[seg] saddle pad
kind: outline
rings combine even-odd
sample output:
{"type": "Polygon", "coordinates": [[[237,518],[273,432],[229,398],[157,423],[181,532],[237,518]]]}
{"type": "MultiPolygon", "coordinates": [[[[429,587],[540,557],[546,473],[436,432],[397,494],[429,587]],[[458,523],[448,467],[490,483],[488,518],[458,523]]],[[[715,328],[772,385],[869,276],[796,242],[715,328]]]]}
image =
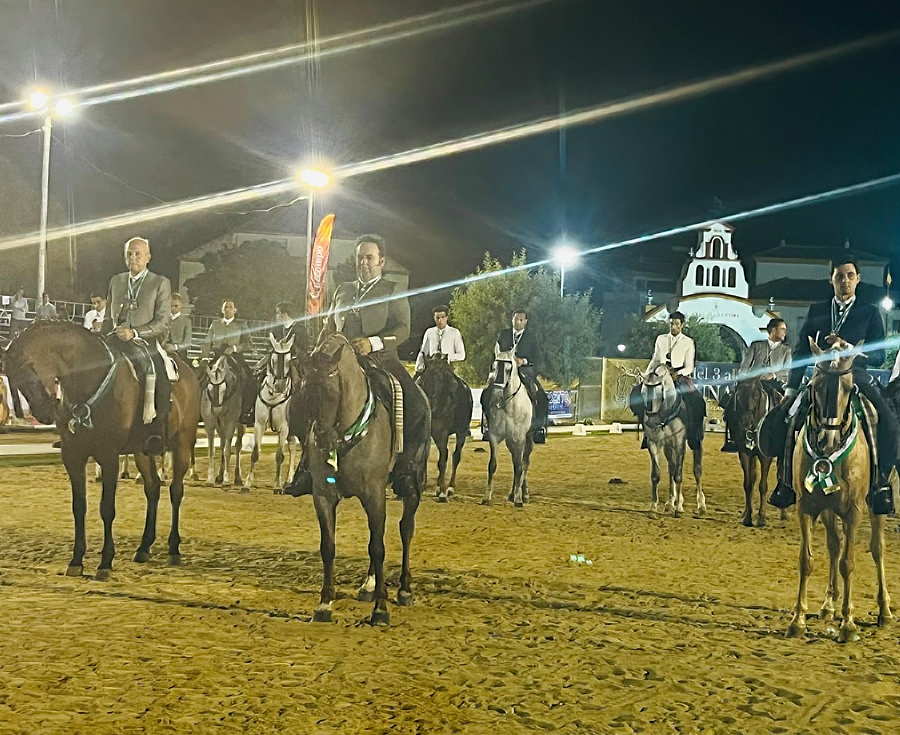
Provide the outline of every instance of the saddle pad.
{"type": "Polygon", "coordinates": [[[166,370],[167,376],[171,382],[177,382],[179,378],[179,369],[176,361],[163,347],[157,340],[156,345],[156,350],[161,357],[166,370]]]}
{"type": "Polygon", "coordinates": [[[403,452],[403,441],[404,425],[402,388],[398,379],[392,375],[389,375],[392,392],[393,418],[394,422],[393,443],[393,451],[399,454],[403,452]]]}

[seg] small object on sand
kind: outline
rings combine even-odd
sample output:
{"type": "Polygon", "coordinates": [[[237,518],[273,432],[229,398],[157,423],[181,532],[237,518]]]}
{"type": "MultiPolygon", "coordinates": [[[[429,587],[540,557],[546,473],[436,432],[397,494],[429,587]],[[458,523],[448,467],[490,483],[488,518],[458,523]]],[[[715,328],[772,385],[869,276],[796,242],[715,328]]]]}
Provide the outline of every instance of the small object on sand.
{"type": "Polygon", "coordinates": [[[485,448],[481,447],[477,447],[473,449],[475,453],[484,453],[486,452],[485,448]]]}
{"type": "Polygon", "coordinates": [[[621,484],[623,485],[628,483],[622,479],[617,477],[612,477],[608,482],[608,484],[621,484]]]}
{"type": "Polygon", "coordinates": [[[577,564],[581,564],[585,565],[592,566],[593,562],[589,559],[586,559],[583,553],[570,554],[569,561],[577,564]]]}

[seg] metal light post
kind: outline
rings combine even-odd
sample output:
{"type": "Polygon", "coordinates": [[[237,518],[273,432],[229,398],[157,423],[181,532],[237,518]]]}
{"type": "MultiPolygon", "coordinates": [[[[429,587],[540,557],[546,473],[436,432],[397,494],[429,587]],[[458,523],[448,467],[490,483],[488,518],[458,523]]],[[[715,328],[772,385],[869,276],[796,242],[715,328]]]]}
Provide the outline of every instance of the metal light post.
{"type": "Polygon", "coordinates": [[[64,98],[58,99],[51,105],[51,100],[46,93],[37,90],[29,97],[29,106],[44,115],[42,127],[43,145],[41,191],[41,211],[38,260],[38,279],[37,298],[40,299],[46,288],[47,234],[49,207],[49,189],[50,155],[52,136],[52,121],[54,114],[63,117],[71,113],[74,107],[72,102],[64,98]]]}
{"type": "MultiPolygon", "coordinates": [[[[306,255],[306,280],[305,284],[307,289],[312,273],[312,261],[314,217],[315,191],[326,187],[331,181],[331,175],[323,170],[306,168],[297,173],[299,180],[308,188],[307,203],[307,232],[306,255]]],[[[314,329],[310,319],[306,323],[307,336],[312,337],[314,329]]]]}
{"type": "Polygon", "coordinates": [[[553,252],[553,260],[559,268],[560,272],[560,299],[564,297],[565,272],[567,267],[570,267],[577,262],[579,255],[579,251],[571,245],[565,244],[561,244],[556,247],[553,252]]]}

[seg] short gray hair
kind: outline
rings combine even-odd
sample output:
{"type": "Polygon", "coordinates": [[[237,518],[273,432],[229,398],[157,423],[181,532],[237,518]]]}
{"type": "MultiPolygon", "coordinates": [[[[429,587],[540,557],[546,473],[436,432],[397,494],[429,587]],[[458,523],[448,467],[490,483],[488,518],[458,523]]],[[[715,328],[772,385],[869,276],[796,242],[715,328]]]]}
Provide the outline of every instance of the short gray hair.
{"type": "Polygon", "coordinates": [[[141,242],[145,244],[149,253],[150,249],[150,245],[149,241],[145,238],[137,236],[130,239],[125,243],[124,247],[124,251],[126,255],[130,244],[134,242],[141,242]]]}

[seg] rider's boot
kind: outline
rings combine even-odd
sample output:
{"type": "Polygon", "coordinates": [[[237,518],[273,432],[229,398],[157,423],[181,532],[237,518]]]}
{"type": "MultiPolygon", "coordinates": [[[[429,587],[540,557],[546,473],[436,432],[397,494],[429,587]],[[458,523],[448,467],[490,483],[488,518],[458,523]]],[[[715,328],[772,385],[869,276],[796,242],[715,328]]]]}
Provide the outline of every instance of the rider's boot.
{"type": "Polygon", "coordinates": [[[893,491],[889,481],[882,475],[878,482],[870,488],[867,499],[875,515],[890,515],[894,512],[893,491]]]}
{"type": "Polygon", "coordinates": [[[738,448],[731,438],[730,430],[726,422],[725,435],[725,440],[723,445],[720,451],[734,453],[738,452],[738,448]]]}
{"type": "Polygon", "coordinates": [[[790,479],[792,476],[792,466],[794,443],[795,439],[793,429],[793,427],[788,427],[786,447],[781,469],[776,487],[768,500],[768,503],[779,509],[785,509],[796,503],[796,494],[790,483],[790,479]]]}
{"type": "Polygon", "coordinates": [[[255,406],[258,388],[257,387],[257,382],[254,375],[248,372],[244,377],[244,381],[242,391],[242,404],[240,420],[243,425],[249,427],[253,427],[255,422],[255,406]]]}

